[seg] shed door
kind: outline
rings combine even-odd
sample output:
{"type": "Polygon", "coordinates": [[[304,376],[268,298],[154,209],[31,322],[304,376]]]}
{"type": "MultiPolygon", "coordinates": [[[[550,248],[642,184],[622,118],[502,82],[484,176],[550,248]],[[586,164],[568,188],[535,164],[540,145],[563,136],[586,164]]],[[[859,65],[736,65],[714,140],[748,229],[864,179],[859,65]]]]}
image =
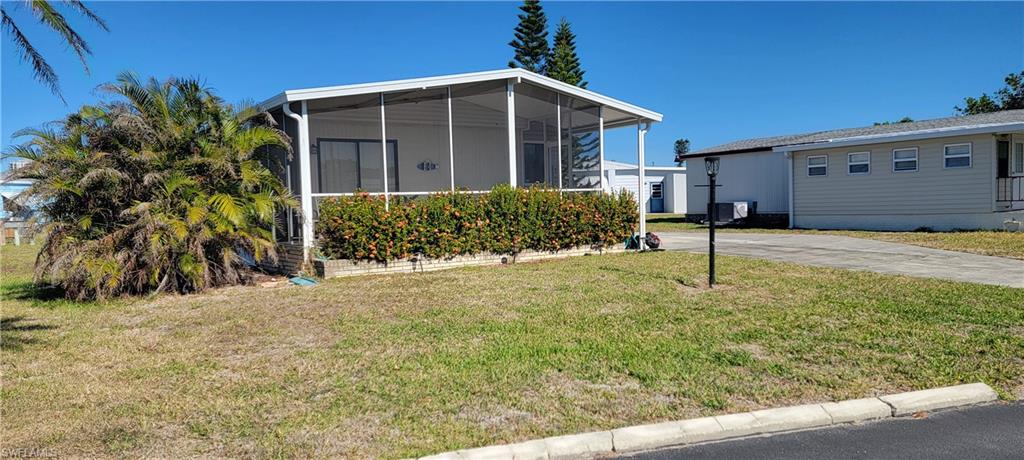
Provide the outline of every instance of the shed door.
{"type": "Polygon", "coordinates": [[[655,213],[660,213],[664,212],[663,182],[650,182],[650,212],[655,213]]]}

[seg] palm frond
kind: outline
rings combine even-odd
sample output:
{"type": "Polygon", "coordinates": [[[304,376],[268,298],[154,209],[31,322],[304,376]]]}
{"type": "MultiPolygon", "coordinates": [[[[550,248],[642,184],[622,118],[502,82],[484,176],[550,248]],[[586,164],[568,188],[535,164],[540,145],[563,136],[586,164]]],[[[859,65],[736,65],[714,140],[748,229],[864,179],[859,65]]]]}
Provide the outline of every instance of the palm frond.
{"type": "Polygon", "coordinates": [[[65,0],[66,4],[88,18],[105,31],[109,32],[109,29],[105,21],[88,8],[79,0],[65,0]]]}
{"type": "Polygon", "coordinates": [[[0,24],[5,31],[9,34],[17,47],[22,61],[27,61],[32,66],[34,78],[50,88],[51,92],[59,98],[62,102],[66,104],[60,89],[59,79],[54,70],[20,30],[14,21],[7,13],[6,9],[0,8],[0,24]]]}
{"type": "Polygon", "coordinates": [[[70,25],[64,17],[53,6],[48,0],[30,0],[30,8],[37,17],[41,23],[60,35],[63,40],[75,53],[78,57],[86,73],[90,73],[86,59],[86,55],[91,55],[92,51],[87,43],[70,25]]]}

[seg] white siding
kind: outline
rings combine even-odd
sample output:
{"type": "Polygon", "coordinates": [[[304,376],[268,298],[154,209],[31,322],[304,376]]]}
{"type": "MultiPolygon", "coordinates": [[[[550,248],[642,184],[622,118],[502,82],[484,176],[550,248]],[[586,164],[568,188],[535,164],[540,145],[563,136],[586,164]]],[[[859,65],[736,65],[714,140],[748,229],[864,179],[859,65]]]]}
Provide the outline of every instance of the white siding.
{"type": "Polygon", "coordinates": [[[796,225],[801,226],[801,217],[824,216],[870,216],[938,214],[966,214],[992,211],[994,183],[993,161],[994,139],[990,134],[948,138],[796,152],[794,156],[794,206],[796,225]],[[965,142],[972,143],[972,167],[944,169],[943,145],[965,142]],[[918,148],[918,171],[894,172],[892,162],[893,148],[918,148]],[[847,153],[870,151],[870,173],[865,175],[847,175],[847,153]],[[807,176],[807,157],[815,155],[828,155],[828,170],[826,176],[807,176]]]}
{"type": "MultiPolygon", "coordinates": [[[[788,188],[787,161],[783,153],[767,152],[721,154],[716,201],[721,202],[744,201],[756,201],[758,214],[788,214],[788,188]]],[[[706,213],[708,198],[708,181],[703,158],[694,158],[687,161],[686,196],[688,213],[702,214],[706,213]]]]}
{"type": "Polygon", "coordinates": [[[686,175],[682,172],[665,175],[664,185],[665,209],[665,213],[684,214],[687,212],[687,201],[686,197],[687,193],[686,180],[686,175]]]}

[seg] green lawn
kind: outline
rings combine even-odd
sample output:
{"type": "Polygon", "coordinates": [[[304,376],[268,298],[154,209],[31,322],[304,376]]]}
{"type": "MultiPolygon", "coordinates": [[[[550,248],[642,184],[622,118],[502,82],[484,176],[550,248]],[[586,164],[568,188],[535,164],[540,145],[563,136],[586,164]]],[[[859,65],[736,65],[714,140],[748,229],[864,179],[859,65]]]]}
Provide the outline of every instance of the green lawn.
{"type": "Polygon", "coordinates": [[[4,447],[50,448],[66,456],[399,457],[635,424],[807,402],[827,401],[977,381],[989,383],[1008,399],[1024,397],[1024,290],[816,268],[729,257],[719,258],[720,288],[704,288],[705,256],[676,252],[593,256],[501,267],[479,267],[419,274],[329,280],[315,287],[227,288],[199,295],[167,296],[94,304],[58,301],[28,286],[32,248],[1,248],[3,309],[1,418],[4,447]]]}
{"type": "MultiPolygon", "coordinates": [[[[848,236],[909,244],[940,249],[1011,258],[1024,259],[1024,232],[992,231],[917,232],[889,232],[838,230],[778,229],[756,228],[726,228],[719,230],[725,232],[797,233],[848,236]]],[[[706,232],[707,227],[686,222],[684,215],[648,214],[648,231],[655,232],[695,231],[706,232]]]]}

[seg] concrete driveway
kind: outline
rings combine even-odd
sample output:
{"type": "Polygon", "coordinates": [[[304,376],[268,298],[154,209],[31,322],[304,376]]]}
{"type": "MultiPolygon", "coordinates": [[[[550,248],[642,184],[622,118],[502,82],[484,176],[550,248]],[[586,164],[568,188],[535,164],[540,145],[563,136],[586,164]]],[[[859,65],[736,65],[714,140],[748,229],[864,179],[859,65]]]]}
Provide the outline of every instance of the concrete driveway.
{"type": "MultiPolygon", "coordinates": [[[[717,253],[812,265],[871,271],[882,273],[934,278],[1024,288],[1024,260],[1019,260],[934,249],[910,245],[850,237],[825,235],[738,233],[718,233],[716,237],[717,253]]],[[[707,253],[708,233],[665,232],[659,233],[665,249],[707,253]]]]}

